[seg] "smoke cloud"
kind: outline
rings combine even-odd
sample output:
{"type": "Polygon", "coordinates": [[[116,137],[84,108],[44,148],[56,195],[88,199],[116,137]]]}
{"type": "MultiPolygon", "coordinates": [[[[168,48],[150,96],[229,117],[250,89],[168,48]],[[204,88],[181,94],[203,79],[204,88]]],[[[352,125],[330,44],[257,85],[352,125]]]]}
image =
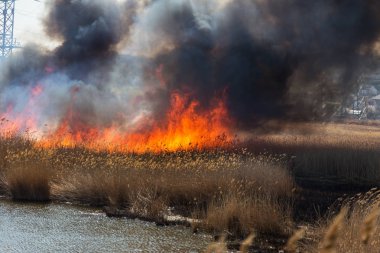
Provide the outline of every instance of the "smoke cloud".
{"type": "Polygon", "coordinates": [[[47,123],[54,130],[65,118],[73,131],[91,126],[102,127],[117,126],[126,131],[136,128],[136,122],[143,118],[160,121],[170,105],[170,97],[173,92],[184,94],[199,102],[199,111],[212,107],[215,96],[225,98],[228,112],[236,128],[251,128],[273,119],[312,120],[325,120],[338,108],[357,87],[357,80],[363,74],[373,71],[377,66],[378,56],[374,51],[380,32],[380,2],[375,0],[319,0],[315,1],[293,0],[244,0],[240,1],[194,0],[111,1],[101,0],[55,0],[48,4],[49,11],[44,21],[46,33],[53,39],[60,41],[60,45],[50,52],[35,45],[26,47],[1,66],[0,89],[0,112],[6,113],[12,108],[12,116],[23,111],[37,118],[37,128],[47,123]],[[43,94],[30,106],[31,95],[36,86],[43,90],[43,94]]]}
{"type": "Polygon", "coordinates": [[[158,1],[148,8],[145,19],[154,19],[147,23],[170,44],[171,48],[158,54],[155,58],[156,63],[163,66],[163,71],[168,84],[169,90],[178,89],[184,92],[190,92],[207,107],[209,99],[222,91],[226,92],[229,112],[237,121],[240,126],[251,126],[269,119],[326,119],[336,108],[336,104],[342,104],[347,96],[356,89],[358,77],[375,66],[376,58],[371,50],[379,35],[380,22],[379,18],[380,4],[375,1],[358,1],[354,0],[340,1],[321,0],[317,1],[287,0],[283,1],[267,0],[265,1],[232,1],[221,9],[214,8],[216,4],[208,1],[209,5],[194,1],[180,1],[166,8],[167,1],[158,1]]]}

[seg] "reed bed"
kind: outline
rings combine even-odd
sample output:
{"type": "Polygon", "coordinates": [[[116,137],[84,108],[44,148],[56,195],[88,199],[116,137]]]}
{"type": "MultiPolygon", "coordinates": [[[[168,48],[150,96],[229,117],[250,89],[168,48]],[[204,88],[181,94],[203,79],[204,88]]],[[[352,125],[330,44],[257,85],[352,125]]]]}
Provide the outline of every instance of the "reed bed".
{"type": "Polygon", "coordinates": [[[363,125],[355,123],[349,124],[341,124],[331,123],[327,124],[315,123],[285,123],[281,124],[281,129],[275,129],[275,131],[260,132],[245,134],[241,134],[243,140],[246,140],[244,144],[250,152],[258,154],[264,151],[273,154],[286,154],[292,158],[292,162],[293,174],[298,180],[301,186],[310,187],[321,188],[324,184],[336,189],[342,189],[346,190],[358,188],[368,188],[380,186],[380,128],[373,122],[368,125],[363,125]]]}
{"type": "Polygon", "coordinates": [[[5,182],[6,192],[11,196],[13,200],[22,201],[35,201],[42,202],[50,200],[50,190],[49,183],[50,173],[44,168],[42,168],[32,164],[27,167],[17,167],[7,171],[5,174],[5,182]]]}
{"type": "MultiPolygon", "coordinates": [[[[268,237],[290,238],[286,248],[288,252],[375,252],[380,246],[380,238],[378,238],[379,194],[377,190],[356,196],[343,204],[348,212],[334,222],[335,213],[317,224],[306,224],[304,229],[296,230],[294,219],[294,203],[302,190],[295,182],[302,186],[322,188],[326,182],[335,185],[337,189],[344,190],[342,184],[354,188],[380,186],[380,132],[375,125],[313,124],[300,126],[290,125],[283,127],[281,134],[266,132],[258,133],[228,149],[202,150],[139,154],[96,151],[80,147],[66,148],[58,147],[47,149],[38,148],[28,138],[8,137],[0,138],[0,194],[16,200],[37,201],[59,201],[103,207],[114,212],[161,222],[168,215],[180,215],[194,218],[193,229],[207,231],[217,235],[224,234],[226,240],[241,240],[254,233],[256,238],[268,237]]],[[[224,241],[219,241],[215,247],[224,246],[224,241]]]]}
{"type": "Polygon", "coordinates": [[[3,165],[0,169],[2,174],[3,190],[13,199],[33,201],[42,201],[49,200],[75,203],[107,208],[116,212],[161,222],[165,216],[178,214],[202,220],[197,229],[203,229],[217,234],[226,230],[230,236],[236,238],[245,238],[254,228],[258,233],[279,235],[283,236],[290,231],[293,225],[291,221],[293,198],[295,185],[287,169],[288,163],[285,156],[254,155],[243,149],[229,150],[216,150],[151,154],[128,154],[90,151],[83,148],[63,148],[45,149],[37,148],[32,144],[19,139],[19,145],[7,145],[8,140],[0,140],[2,148],[3,165]]]}
{"type": "Polygon", "coordinates": [[[380,223],[380,190],[373,189],[365,193],[360,193],[355,196],[345,199],[341,205],[341,210],[337,215],[335,211],[331,212],[316,225],[310,225],[307,235],[311,241],[300,247],[301,252],[321,252],[325,253],[356,252],[366,252],[371,253],[379,252],[380,244],[380,235],[379,231],[380,223]]]}

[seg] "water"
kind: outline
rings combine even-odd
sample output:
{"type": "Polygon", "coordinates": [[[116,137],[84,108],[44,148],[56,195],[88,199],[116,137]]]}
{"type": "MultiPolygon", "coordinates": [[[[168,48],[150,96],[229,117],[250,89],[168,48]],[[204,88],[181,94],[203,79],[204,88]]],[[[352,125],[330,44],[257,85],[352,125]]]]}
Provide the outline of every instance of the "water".
{"type": "Polygon", "coordinates": [[[92,209],[76,207],[69,205],[50,204],[46,205],[32,204],[23,204],[4,201],[0,201],[0,252],[32,252],[100,252],[199,252],[205,249],[210,240],[209,236],[192,234],[190,229],[182,227],[158,227],[151,223],[136,220],[107,218],[102,212],[92,209]]]}

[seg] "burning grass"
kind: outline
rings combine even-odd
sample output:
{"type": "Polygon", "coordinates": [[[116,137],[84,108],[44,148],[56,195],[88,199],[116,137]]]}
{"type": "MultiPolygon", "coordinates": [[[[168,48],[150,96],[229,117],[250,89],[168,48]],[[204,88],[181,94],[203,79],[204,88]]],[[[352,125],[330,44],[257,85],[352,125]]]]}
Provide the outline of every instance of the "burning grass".
{"type": "Polygon", "coordinates": [[[41,149],[19,138],[19,145],[7,145],[7,139],[2,140],[4,163],[2,168],[5,192],[9,192],[12,198],[20,200],[48,200],[70,202],[101,207],[107,207],[105,211],[162,222],[167,215],[193,216],[203,221],[196,227],[216,233],[227,231],[236,238],[243,238],[253,230],[263,234],[268,233],[282,235],[291,230],[291,208],[293,201],[294,182],[287,172],[286,156],[254,155],[242,149],[236,150],[180,151],[172,153],[150,154],[130,154],[91,151],[83,148],[69,148],[41,149]],[[221,223],[219,217],[224,218],[221,223]]]}
{"type": "MultiPolygon", "coordinates": [[[[180,215],[194,218],[193,229],[207,231],[216,235],[225,234],[227,240],[241,240],[253,232],[260,238],[268,236],[284,238],[289,237],[295,229],[300,217],[295,217],[296,202],[305,197],[303,189],[295,185],[293,175],[301,186],[323,188],[327,181],[341,191],[344,184],[354,188],[358,186],[368,188],[379,183],[380,153],[379,148],[380,136],[372,126],[363,126],[353,125],[351,130],[342,125],[321,125],[322,134],[317,131],[306,134],[299,130],[284,131],[282,135],[261,134],[246,143],[247,149],[237,148],[137,154],[90,150],[79,147],[66,148],[60,147],[46,149],[37,147],[33,142],[22,138],[10,137],[0,139],[0,182],[1,192],[17,200],[42,201],[48,200],[68,202],[103,207],[110,215],[137,217],[162,223],[168,215],[180,215]]],[[[348,215],[344,220],[344,231],[331,246],[354,252],[342,246],[348,239],[354,241],[358,251],[363,250],[370,252],[378,246],[373,224],[377,224],[377,219],[371,219],[378,193],[373,192],[350,202],[348,215]],[[367,231],[367,243],[363,245],[364,236],[362,231],[367,231]]],[[[312,224],[307,225],[305,240],[298,235],[288,246],[294,252],[300,243],[308,251],[317,252],[329,226],[327,221],[316,227],[312,224]]]]}

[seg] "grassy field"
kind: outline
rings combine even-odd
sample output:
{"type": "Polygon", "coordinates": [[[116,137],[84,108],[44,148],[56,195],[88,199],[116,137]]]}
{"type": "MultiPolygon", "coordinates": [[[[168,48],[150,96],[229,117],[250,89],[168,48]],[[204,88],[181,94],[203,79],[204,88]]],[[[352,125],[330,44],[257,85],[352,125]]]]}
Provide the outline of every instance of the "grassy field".
{"type": "Polygon", "coordinates": [[[191,217],[193,231],[206,231],[215,235],[225,235],[225,239],[230,242],[241,240],[252,234],[256,235],[253,245],[265,248],[269,245],[284,249],[286,241],[290,237],[289,253],[298,248],[308,252],[375,252],[378,247],[379,238],[372,236],[374,232],[369,228],[367,243],[363,242],[363,224],[377,224],[378,192],[374,190],[365,194],[367,190],[380,185],[380,131],[375,122],[363,126],[353,122],[349,124],[283,124],[280,131],[259,131],[239,134],[243,141],[228,149],[183,151],[154,154],[129,154],[92,151],[80,147],[43,149],[35,146],[33,142],[24,138],[10,137],[0,139],[0,191],[2,195],[17,201],[59,201],[100,207],[111,213],[141,218],[164,224],[167,216],[178,215],[191,217]],[[342,219],[334,223],[334,216],[343,206],[346,211],[342,219]],[[355,242],[355,251],[343,246],[346,239],[355,242]],[[336,251],[328,251],[326,241],[336,237],[330,248],[340,249],[336,251]],[[337,231],[345,231],[341,235],[337,231]],[[318,222],[312,222],[318,217],[318,222]],[[373,221],[367,221],[371,216],[373,221]]]}
{"type": "Polygon", "coordinates": [[[252,153],[260,153],[264,151],[273,154],[286,154],[293,157],[293,173],[298,180],[300,185],[305,185],[309,187],[313,185],[319,189],[326,187],[330,190],[348,190],[361,187],[368,188],[379,186],[380,178],[379,170],[380,166],[380,126],[378,122],[370,122],[365,125],[354,122],[349,123],[336,123],[322,124],[318,123],[296,124],[294,123],[284,124],[274,132],[256,133],[252,138],[252,132],[248,135],[242,134],[243,138],[247,139],[244,145],[247,146],[252,153]]]}
{"type": "Polygon", "coordinates": [[[162,222],[165,215],[178,214],[203,220],[201,223],[194,224],[194,229],[202,229],[217,234],[228,230],[231,238],[242,238],[248,235],[253,227],[262,234],[273,234],[286,237],[293,230],[291,222],[294,184],[286,169],[286,160],[280,156],[256,156],[244,150],[228,151],[219,150],[203,152],[199,151],[156,154],[128,154],[93,152],[81,148],[67,149],[60,148],[47,150],[35,148],[32,142],[19,138],[1,139],[1,191],[7,196],[15,200],[40,201],[61,201],[108,208],[158,222],[162,222]]]}

